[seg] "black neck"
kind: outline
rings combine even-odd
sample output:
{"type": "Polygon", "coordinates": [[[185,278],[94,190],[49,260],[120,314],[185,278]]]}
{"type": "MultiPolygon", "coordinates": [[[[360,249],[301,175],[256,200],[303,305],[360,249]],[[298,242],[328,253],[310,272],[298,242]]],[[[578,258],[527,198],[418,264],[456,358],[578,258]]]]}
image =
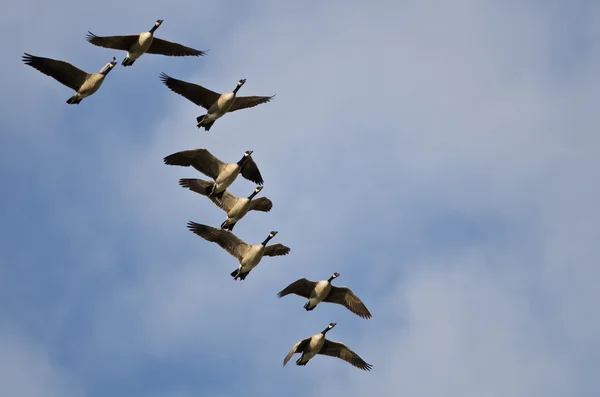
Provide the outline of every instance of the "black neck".
{"type": "Polygon", "coordinates": [[[234,94],[237,94],[238,90],[242,87],[241,86],[239,83],[233,91],[234,94]]]}
{"type": "Polygon", "coordinates": [[[113,69],[112,67],[108,67],[100,74],[103,74],[105,76],[113,69]]]}
{"type": "Polygon", "coordinates": [[[269,236],[261,243],[263,246],[267,246],[266,245],[272,238],[272,237],[269,233],[269,236]]]}
{"type": "Polygon", "coordinates": [[[160,26],[155,24],[149,31],[152,35],[155,31],[155,30],[160,26]]]}
{"type": "Polygon", "coordinates": [[[237,164],[240,168],[241,167],[244,165],[247,160],[248,160],[249,156],[245,155],[237,162],[237,164]]]}
{"type": "Polygon", "coordinates": [[[321,334],[325,335],[330,329],[328,326],[326,329],[321,332],[321,334]]]}
{"type": "Polygon", "coordinates": [[[332,280],[336,278],[332,275],[332,276],[327,280],[330,284],[332,280]]]}
{"type": "Polygon", "coordinates": [[[258,191],[254,190],[252,194],[249,196],[248,197],[249,200],[252,200],[258,193],[258,191]]]}

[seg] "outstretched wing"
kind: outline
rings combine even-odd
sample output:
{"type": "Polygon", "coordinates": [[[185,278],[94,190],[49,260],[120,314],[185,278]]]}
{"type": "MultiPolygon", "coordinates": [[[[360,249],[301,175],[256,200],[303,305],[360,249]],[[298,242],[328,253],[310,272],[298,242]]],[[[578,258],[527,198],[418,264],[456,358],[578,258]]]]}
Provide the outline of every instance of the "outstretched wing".
{"type": "Polygon", "coordinates": [[[284,359],[282,367],[286,367],[285,366],[292,356],[293,354],[297,353],[301,353],[309,342],[310,341],[310,337],[305,339],[304,339],[297,342],[292,348],[289,352],[284,359]]]}
{"type": "Polygon", "coordinates": [[[97,36],[92,33],[88,31],[86,38],[87,41],[97,46],[102,47],[114,49],[127,51],[137,42],[139,38],[139,34],[130,35],[110,36],[97,36]]]}
{"type": "Polygon", "coordinates": [[[164,73],[160,73],[160,78],[163,83],[174,92],[182,96],[196,104],[208,110],[219,98],[220,94],[214,92],[208,89],[198,85],[173,78],[164,73]]]}
{"type": "Polygon", "coordinates": [[[361,300],[347,287],[340,287],[332,286],[331,290],[327,296],[324,300],[326,302],[336,303],[344,306],[354,313],[363,318],[367,319],[371,318],[371,314],[361,300]]]}
{"type": "Polygon", "coordinates": [[[309,299],[310,294],[314,289],[317,283],[318,282],[311,281],[305,278],[302,278],[292,283],[282,290],[276,295],[280,298],[290,294],[295,294],[309,299]]]}
{"type": "Polygon", "coordinates": [[[146,53],[154,54],[158,54],[168,56],[203,56],[205,52],[173,42],[168,41],[155,37],[154,37],[152,42],[146,53]]]}
{"type": "Polygon", "coordinates": [[[234,102],[232,106],[228,111],[231,112],[238,110],[257,106],[257,105],[269,102],[276,96],[274,95],[272,96],[248,96],[236,97],[234,102]]]}
{"type": "Polygon", "coordinates": [[[220,229],[205,225],[199,224],[190,220],[187,225],[189,230],[205,239],[205,240],[216,243],[237,259],[241,261],[244,255],[250,246],[240,239],[231,232],[226,230],[220,229]]]}
{"type": "Polygon", "coordinates": [[[286,255],[290,252],[290,248],[285,246],[280,243],[269,245],[265,248],[263,256],[277,256],[286,255]]]}
{"type": "Polygon", "coordinates": [[[256,164],[251,156],[250,156],[245,162],[241,169],[241,173],[244,178],[249,180],[259,185],[263,185],[264,183],[262,176],[256,164]]]}
{"type": "MultiPolygon", "coordinates": [[[[206,196],[211,192],[214,182],[211,182],[201,179],[183,178],[179,180],[180,186],[185,187],[199,194],[206,196]]],[[[228,212],[234,207],[238,200],[238,197],[229,192],[230,191],[225,190],[220,200],[214,197],[208,197],[212,202],[225,211],[228,212]]]]}
{"type": "Polygon", "coordinates": [[[356,367],[366,371],[371,371],[372,366],[364,361],[361,357],[350,349],[344,344],[339,342],[335,342],[325,339],[323,346],[318,354],[326,355],[339,358],[351,364],[356,367]]]}
{"type": "Polygon", "coordinates": [[[253,210],[265,212],[269,212],[272,208],[273,205],[271,200],[266,197],[262,197],[255,199],[251,200],[249,210],[253,210]]]}
{"type": "Polygon", "coordinates": [[[211,154],[207,149],[200,148],[198,149],[194,149],[182,151],[172,154],[164,158],[164,163],[168,165],[187,166],[191,166],[200,172],[214,179],[216,179],[221,171],[225,166],[226,164],[211,154]]]}
{"type": "Polygon", "coordinates": [[[76,91],[78,91],[89,75],[88,73],[78,68],[67,62],[48,58],[40,57],[26,53],[22,58],[24,63],[53,78],[68,87],[76,91]]]}

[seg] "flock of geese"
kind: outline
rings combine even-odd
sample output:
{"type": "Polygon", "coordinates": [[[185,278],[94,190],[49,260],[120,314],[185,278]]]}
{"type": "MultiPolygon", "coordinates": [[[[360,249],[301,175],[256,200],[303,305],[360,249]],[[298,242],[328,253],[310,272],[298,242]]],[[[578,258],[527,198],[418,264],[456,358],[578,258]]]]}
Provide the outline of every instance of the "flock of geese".
{"type": "MultiPolygon", "coordinates": [[[[265,256],[280,256],[289,254],[290,248],[280,243],[268,244],[279,232],[272,230],[260,244],[248,244],[232,233],[233,227],[250,211],[269,212],[274,204],[266,197],[256,197],[263,188],[263,179],[257,165],[252,158],[253,151],[247,150],[238,162],[224,162],[204,148],[176,152],[164,158],[164,163],[173,166],[192,167],[213,180],[183,178],[179,180],[179,185],[201,195],[205,196],[226,213],[226,218],[218,228],[190,221],[187,225],[189,230],[206,240],[217,244],[239,261],[239,265],[231,274],[234,280],[244,280],[265,256]],[[226,189],[240,176],[258,185],[248,197],[237,197],[226,189]]],[[[237,96],[238,90],[246,83],[245,79],[239,80],[233,92],[219,94],[199,85],[175,79],[161,72],[160,79],[169,89],[205,109],[207,113],[197,118],[197,127],[208,131],[217,120],[229,112],[252,107],[271,101],[274,96],[237,96]]],[[[121,63],[124,67],[131,66],[144,54],[157,54],[169,56],[203,56],[206,52],[155,37],[154,33],[164,21],[158,20],[149,31],[131,35],[107,36],[97,36],[89,32],[85,39],[93,45],[128,52],[121,63]]],[[[67,104],[77,104],[97,91],[103,83],[105,78],[117,63],[115,57],[96,73],[88,73],[64,61],[24,54],[23,62],[74,90],[75,94],[67,100],[67,104]]],[[[335,271],[327,280],[313,281],[303,278],[296,280],[278,293],[279,298],[292,294],[306,298],[305,311],[312,311],[322,302],[336,303],[344,306],[355,314],[365,319],[371,318],[371,314],[361,300],[347,287],[332,286],[332,281],[341,275],[335,271]]],[[[302,354],[295,363],[300,366],[306,365],[311,358],[318,354],[337,357],[363,370],[369,371],[373,366],[367,363],[357,354],[342,343],[328,340],[325,336],[337,323],[330,323],[322,332],[298,341],[284,358],[283,367],[296,352],[302,354]]]]}

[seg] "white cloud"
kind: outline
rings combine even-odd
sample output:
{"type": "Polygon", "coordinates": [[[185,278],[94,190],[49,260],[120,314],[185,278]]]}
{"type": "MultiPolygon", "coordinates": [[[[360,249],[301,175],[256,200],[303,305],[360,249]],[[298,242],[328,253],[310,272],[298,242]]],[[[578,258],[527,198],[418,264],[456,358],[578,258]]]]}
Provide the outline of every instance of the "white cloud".
{"type": "MultiPolygon", "coordinates": [[[[59,219],[57,233],[73,237],[82,252],[72,283],[83,282],[96,299],[83,319],[92,326],[85,352],[98,360],[86,363],[86,373],[137,372],[147,355],[164,360],[192,360],[190,373],[199,376],[205,366],[229,365],[225,390],[251,390],[257,393],[305,394],[305,390],[285,388],[311,379],[310,394],[333,392],[351,395],[393,392],[415,395],[592,395],[599,385],[586,375],[597,362],[600,325],[593,306],[599,297],[595,287],[599,188],[594,183],[598,161],[593,104],[598,102],[598,47],[591,47],[577,74],[557,75],[552,59],[555,13],[512,1],[501,5],[465,1],[456,3],[348,3],[342,8],[322,4],[311,9],[266,1],[256,8],[232,11],[229,6],[210,7],[198,15],[185,2],[179,11],[148,9],[133,22],[127,12],[112,19],[109,6],[94,10],[112,23],[94,28],[89,21],[74,21],[69,31],[80,31],[81,39],[50,40],[51,34],[36,44],[52,53],[99,62],[113,52],[87,47],[82,35],[89,29],[98,34],[146,28],[146,20],[165,18],[164,37],[212,50],[200,60],[142,59],[133,71],[116,70],[99,96],[74,112],[66,108],[57,83],[20,65],[12,75],[30,89],[33,98],[23,131],[13,131],[12,139],[50,165],[41,174],[53,183],[32,189],[64,188],[71,198],[62,209],[60,193],[51,191],[59,219]],[[225,161],[235,161],[245,149],[252,149],[266,181],[262,194],[274,200],[273,212],[249,214],[235,230],[247,242],[259,242],[269,230],[280,230],[277,240],[293,248],[289,257],[266,258],[245,282],[232,282],[228,274],[238,265],[225,251],[185,230],[187,219],[218,226],[225,214],[206,199],[177,186],[177,178],[201,176],[192,169],[164,166],[161,159],[172,152],[203,146],[225,161]],[[243,95],[277,94],[274,102],[225,116],[208,132],[196,129],[194,120],[205,111],[165,88],[157,78],[159,71],[218,90],[230,90],[239,78],[248,78],[243,95]],[[339,284],[352,287],[375,315],[366,322],[338,306],[324,305],[306,314],[300,297],[275,298],[276,292],[298,277],[327,278],[333,270],[342,273],[339,284]],[[297,340],[320,331],[330,320],[340,323],[329,337],[347,344],[375,367],[367,374],[333,358],[318,357],[303,369],[292,364],[281,370],[282,358],[297,340]],[[94,276],[102,276],[102,292],[92,289],[94,276]]],[[[231,189],[240,196],[249,193],[254,186],[241,178],[231,189]]],[[[8,119],[15,124],[23,118],[16,112],[8,119]]],[[[577,25],[585,36],[593,29],[577,25]]]]}

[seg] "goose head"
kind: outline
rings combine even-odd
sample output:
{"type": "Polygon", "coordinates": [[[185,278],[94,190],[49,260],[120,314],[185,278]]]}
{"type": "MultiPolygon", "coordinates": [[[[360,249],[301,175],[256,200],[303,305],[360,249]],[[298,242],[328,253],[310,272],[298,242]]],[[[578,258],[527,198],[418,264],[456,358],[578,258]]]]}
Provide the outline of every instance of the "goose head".
{"type": "Polygon", "coordinates": [[[106,64],[100,69],[99,73],[105,76],[109,73],[116,64],[117,62],[115,57],[113,57],[113,60],[106,64]]]}
{"type": "Polygon", "coordinates": [[[269,240],[270,240],[279,232],[277,231],[271,231],[267,237],[261,244],[265,247],[269,240]]]}
{"type": "Polygon", "coordinates": [[[149,32],[151,33],[155,33],[153,32],[162,24],[164,20],[160,19],[156,21],[154,26],[153,26],[149,32]]]}
{"type": "Polygon", "coordinates": [[[240,79],[236,87],[233,92],[235,95],[239,89],[245,84],[246,80],[247,79],[240,79]]]}
{"type": "Polygon", "coordinates": [[[334,279],[340,276],[340,274],[336,272],[334,272],[330,278],[329,277],[328,282],[330,282],[334,279]]]}
{"type": "Polygon", "coordinates": [[[263,188],[263,186],[257,186],[253,192],[248,198],[250,200],[258,194],[263,188]]]}
{"type": "Polygon", "coordinates": [[[335,327],[337,323],[331,323],[327,326],[328,327],[321,332],[324,336],[329,330],[330,330],[335,327]]]}

